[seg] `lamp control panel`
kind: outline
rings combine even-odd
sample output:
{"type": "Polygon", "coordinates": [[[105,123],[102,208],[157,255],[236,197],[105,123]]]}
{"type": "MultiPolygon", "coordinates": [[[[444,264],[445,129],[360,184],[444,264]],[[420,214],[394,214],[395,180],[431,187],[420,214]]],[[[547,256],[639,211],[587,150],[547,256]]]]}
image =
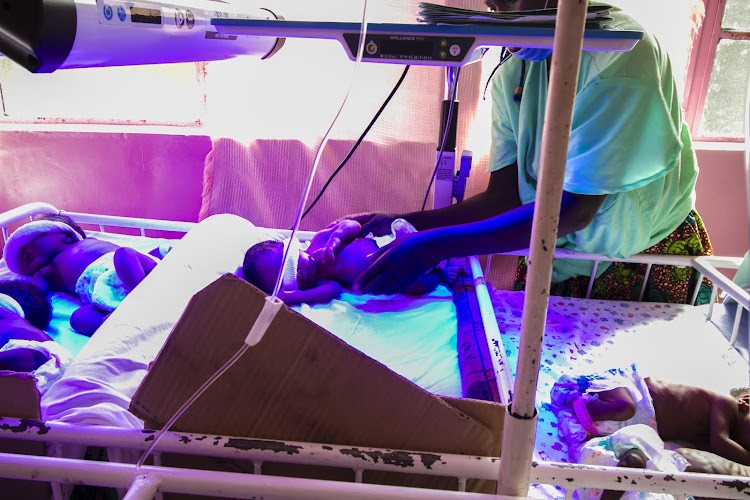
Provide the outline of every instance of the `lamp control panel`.
{"type": "MultiPolygon", "coordinates": [[[[475,38],[466,36],[458,37],[409,34],[366,33],[363,60],[381,59],[414,63],[431,61],[448,63],[465,61],[475,42],[475,38]]],[[[350,56],[356,56],[360,40],[360,33],[343,33],[343,37],[350,56]]]]}

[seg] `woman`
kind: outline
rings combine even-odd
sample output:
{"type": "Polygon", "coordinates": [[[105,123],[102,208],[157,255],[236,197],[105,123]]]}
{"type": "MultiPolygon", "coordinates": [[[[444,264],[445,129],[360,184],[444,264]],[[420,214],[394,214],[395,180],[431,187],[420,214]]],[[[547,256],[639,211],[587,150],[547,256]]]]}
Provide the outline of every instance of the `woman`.
{"type": "MultiPolygon", "coordinates": [[[[560,211],[557,247],[623,259],[640,252],[697,255],[712,254],[706,230],[694,208],[694,189],[698,171],[690,135],[684,122],[669,59],[656,40],[647,32],[630,52],[582,52],[560,211]]],[[[394,293],[439,261],[451,257],[500,253],[529,247],[546,105],[551,49],[511,48],[512,56],[499,67],[492,80],[493,114],[488,188],[482,193],[448,208],[402,214],[364,214],[350,217],[363,224],[362,232],[383,233],[394,218],[403,217],[420,230],[372,254],[373,263],[358,279],[354,286],[367,293],[394,293]]],[[[625,300],[637,299],[645,266],[619,264],[598,267],[592,297],[625,300]]],[[[694,288],[695,276],[679,268],[656,266],[644,300],[685,302],[694,288]]],[[[554,261],[552,295],[585,296],[592,263],[587,261],[558,260],[554,261]]],[[[506,11],[556,7],[556,0],[485,0],[491,10],[506,11]]],[[[612,9],[612,28],[643,31],[642,27],[620,9],[612,9]]],[[[515,287],[522,290],[525,279],[525,262],[520,263],[515,287]]],[[[709,298],[708,282],[702,284],[701,297],[709,298]]]]}

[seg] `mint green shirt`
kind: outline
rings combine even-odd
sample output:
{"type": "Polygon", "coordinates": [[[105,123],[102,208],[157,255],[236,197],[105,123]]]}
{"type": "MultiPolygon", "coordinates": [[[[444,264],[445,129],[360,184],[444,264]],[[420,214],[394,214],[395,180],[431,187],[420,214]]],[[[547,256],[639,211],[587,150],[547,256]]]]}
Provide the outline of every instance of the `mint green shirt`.
{"type": "MultiPolygon", "coordinates": [[[[652,246],[667,236],[683,222],[694,205],[694,188],[698,172],[689,132],[684,121],[668,56],[652,36],[646,34],[630,52],[582,52],[563,188],[568,192],[587,195],[608,195],[594,219],[585,229],[558,238],[557,247],[625,259],[652,246]]],[[[492,142],[488,171],[492,172],[518,161],[520,198],[524,205],[534,201],[539,168],[548,84],[547,62],[527,62],[521,102],[514,101],[513,96],[521,77],[521,59],[512,57],[500,67],[492,81],[493,110],[492,115],[492,142]]],[[[592,263],[586,261],[556,260],[553,272],[553,282],[582,274],[591,274],[592,263]]],[[[634,20],[616,8],[612,13],[614,28],[644,31],[634,20]]],[[[608,268],[602,263],[597,269],[599,274],[608,268]]]]}

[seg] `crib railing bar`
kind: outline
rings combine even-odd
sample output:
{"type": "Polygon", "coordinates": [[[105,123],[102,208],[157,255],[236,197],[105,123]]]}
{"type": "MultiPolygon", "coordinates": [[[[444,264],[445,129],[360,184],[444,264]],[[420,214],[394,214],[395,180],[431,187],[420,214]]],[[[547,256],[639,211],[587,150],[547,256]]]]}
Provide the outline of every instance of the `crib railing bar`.
{"type": "Polygon", "coordinates": [[[457,491],[461,492],[465,492],[466,490],[466,488],[467,478],[458,478],[458,487],[457,491]]]}
{"type": "Polygon", "coordinates": [[[16,222],[26,218],[33,220],[34,216],[41,214],[56,214],[60,211],[48,203],[35,202],[23,205],[7,211],[0,214],[0,226],[5,227],[14,222],[16,222]]]}
{"type": "Polygon", "coordinates": [[[573,488],[567,488],[565,491],[565,495],[564,499],[567,500],[572,500],[573,495],[575,491],[575,489],[573,488]]]}
{"type": "Polygon", "coordinates": [[[531,483],[554,484],[567,488],[571,486],[624,491],[634,491],[666,493],[677,496],[685,496],[723,498],[747,498],[747,490],[750,486],[750,478],[724,475],[691,473],[686,472],[670,473],[647,469],[630,469],[569,463],[538,462],[533,464],[531,474],[531,483]]]}
{"type": "Polygon", "coordinates": [[[150,500],[154,499],[158,492],[159,487],[161,483],[160,477],[156,475],[147,474],[137,476],[133,481],[123,499],[124,500],[150,500]]]}
{"type": "Polygon", "coordinates": [[[437,500],[450,499],[497,500],[497,495],[417,488],[408,488],[374,484],[269,476],[260,476],[249,474],[163,467],[146,466],[136,469],[135,465],[109,462],[102,462],[0,453],[0,477],[48,482],[63,479],[68,483],[120,488],[129,488],[138,475],[150,476],[159,481],[159,491],[166,492],[245,499],[260,498],[299,500],[317,500],[321,498],[370,500],[389,499],[437,500]]]}
{"type": "Polygon", "coordinates": [[[484,276],[487,277],[490,275],[491,263],[492,259],[492,255],[487,255],[487,259],[484,272],[484,276]]]}
{"type": "Polygon", "coordinates": [[[481,264],[477,256],[472,256],[468,258],[482,322],[485,328],[485,335],[492,363],[493,370],[502,404],[507,407],[513,397],[513,380],[510,366],[507,359],[506,349],[503,343],[492,303],[481,268],[481,264]]]}
{"type": "Polygon", "coordinates": [[[707,320],[711,321],[714,308],[714,306],[717,300],[718,292],[719,294],[719,289],[718,284],[714,284],[714,287],[712,287],[711,295],[709,305],[707,316],[707,320]]]}
{"type": "MultiPolygon", "coordinates": [[[[64,500],[67,496],[63,490],[63,484],[59,482],[50,482],[49,484],[53,500],[64,500]]],[[[60,458],[64,458],[62,447],[54,447],[54,456],[60,458]]],[[[48,446],[45,446],[47,455],[50,453],[48,446]]]]}
{"type": "Polygon", "coordinates": [[[593,289],[593,285],[596,277],[597,269],[600,261],[596,260],[594,263],[591,275],[588,284],[586,295],[585,297],[588,299],[590,298],[592,289],[593,289]]]}
{"type": "MultiPolygon", "coordinates": [[[[156,466],[162,466],[162,459],[161,461],[162,456],[161,453],[156,453],[152,454],[153,461],[153,465],[156,466]]],[[[160,492],[156,492],[153,497],[153,500],[163,500],[163,494],[160,492]]]]}
{"type": "Polygon", "coordinates": [[[750,294],[722,273],[718,271],[719,268],[730,269],[738,269],[743,258],[706,256],[701,256],[693,259],[693,266],[701,272],[715,284],[746,309],[750,308],[750,294]]]}
{"type": "Polygon", "coordinates": [[[699,271],[698,274],[696,284],[691,298],[690,305],[695,305],[699,294],[701,285],[704,277],[703,273],[699,271]]]}
{"type": "Polygon", "coordinates": [[[743,308],[738,304],[736,309],[733,323],[733,327],[731,336],[730,345],[734,346],[736,341],[738,337],[739,329],[742,316],[743,308]]]}
{"type": "MultiPolygon", "coordinates": [[[[257,461],[280,462],[308,465],[319,465],[352,469],[363,469],[376,471],[407,472],[426,475],[495,479],[497,472],[493,465],[499,458],[446,454],[439,454],[440,461],[431,460],[437,454],[377,448],[345,446],[221,436],[175,432],[171,431],[165,433],[156,448],[155,452],[189,455],[197,455],[257,461]],[[386,457],[398,457],[397,464],[385,463],[386,457]]],[[[42,422],[9,418],[0,418],[0,438],[6,438],[112,448],[144,450],[150,446],[154,432],[135,429],[125,429],[103,426],[74,424],[59,422],[42,422]]]]}
{"type": "MultiPolygon", "coordinates": [[[[59,481],[67,483],[119,488],[129,488],[137,475],[153,475],[163,482],[158,491],[223,496],[235,498],[256,498],[262,495],[272,498],[319,499],[324,492],[330,492],[330,498],[413,498],[498,500],[498,496],[458,491],[434,490],[406,487],[395,487],[362,483],[331,481],[188,469],[147,466],[136,469],[135,465],[110,462],[100,462],[66,458],[31,456],[0,453],[0,477],[48,482],[59,481]],[[312,491],[317,491],[319,496],[310,496],[312,491]],[[272,485],[273,491],[264,489],[272,485]]],[[[750,487],[750,478],[722,475],[686,473],[667,473],[643,469],[628,469],[545,462],[534,462],[529,480],[536,484],[557,485],[570,490],[583,487],[617,490],[661,492],[681,496],[695,496],[747,500],[746,490],[750,487]]],[[[497,477],[498,463],[493,461],[494,477],[497,477]]]]}
{"type": "MultiPolygon", "coordinates": [[[[598,260],[610,262],[621,262],[664,265],[671,265],[681,267],[692,267],[693,260],[697,257],[685,255],[659,254],[638,254],[625,258],[619,258],[574,251],[562,248],[556,248],[554,251],[554,258],[559,259],[585,260],[592,261],[598,260]]],[[[530,250],[526,249],[502,253],[497,255],[528,256],[530,250]]],[[[736,258],[728,258],[730,261],[736,258]]]]}
{"type": "Polygon", "coordinates": [[[641,287],[639,295],[639,301],[642,301],[647,287],[648,281],[650,277],[652,269],[652,264],[648,263],[647,266],[644,276],[644,279],[642,284],[641,287]]]}
{"type": "Polygon", "coordinates": [[[194,222],[174,221],[142,218],[81,213],[60,211],[59,213],[70,217],[78,223],[97,225],[102,232],[106,232],[104,228],[109,227],[131,228],[142,230],[161,230],[187,233],[196,223],[194,222]]]}

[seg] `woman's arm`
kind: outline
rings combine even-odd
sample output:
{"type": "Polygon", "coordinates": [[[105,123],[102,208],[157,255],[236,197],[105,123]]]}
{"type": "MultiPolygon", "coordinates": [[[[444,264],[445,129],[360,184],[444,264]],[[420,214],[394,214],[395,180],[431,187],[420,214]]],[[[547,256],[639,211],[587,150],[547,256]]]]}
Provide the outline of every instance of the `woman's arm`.
{"type": "MultiPolygon", "coordinates": [[[[500,253],[529,248],[535,203],[530,203],[482,220],[456,225],[445,226],[405,235],[373,253],[370,258],[375,262],[355,281],[355,288],[365,293],[380,294],[389,294],[398,292],[440,261],[455,257],[500,253]]],[[[558,236],[582,229],[593,219],[606,196],[588,196],[563,193],[558,229],[558,236]]]]}
{"type": "Polygon", "coordinates": [[[390,231],[391,222],[397,218],[402,218],[407,220],[419,230],[425,230],[450,225],[463,224],[480,220],[505,212],[521,205],[518,190],[517,166],[515,163],[502,169],[492,172],[486,190],[459,203],[438,209],[397,214],[385,213],[366,213],[348,216],[361,224],[360,237],[372,232],[375,236],[386,234],[390,231]]]}

